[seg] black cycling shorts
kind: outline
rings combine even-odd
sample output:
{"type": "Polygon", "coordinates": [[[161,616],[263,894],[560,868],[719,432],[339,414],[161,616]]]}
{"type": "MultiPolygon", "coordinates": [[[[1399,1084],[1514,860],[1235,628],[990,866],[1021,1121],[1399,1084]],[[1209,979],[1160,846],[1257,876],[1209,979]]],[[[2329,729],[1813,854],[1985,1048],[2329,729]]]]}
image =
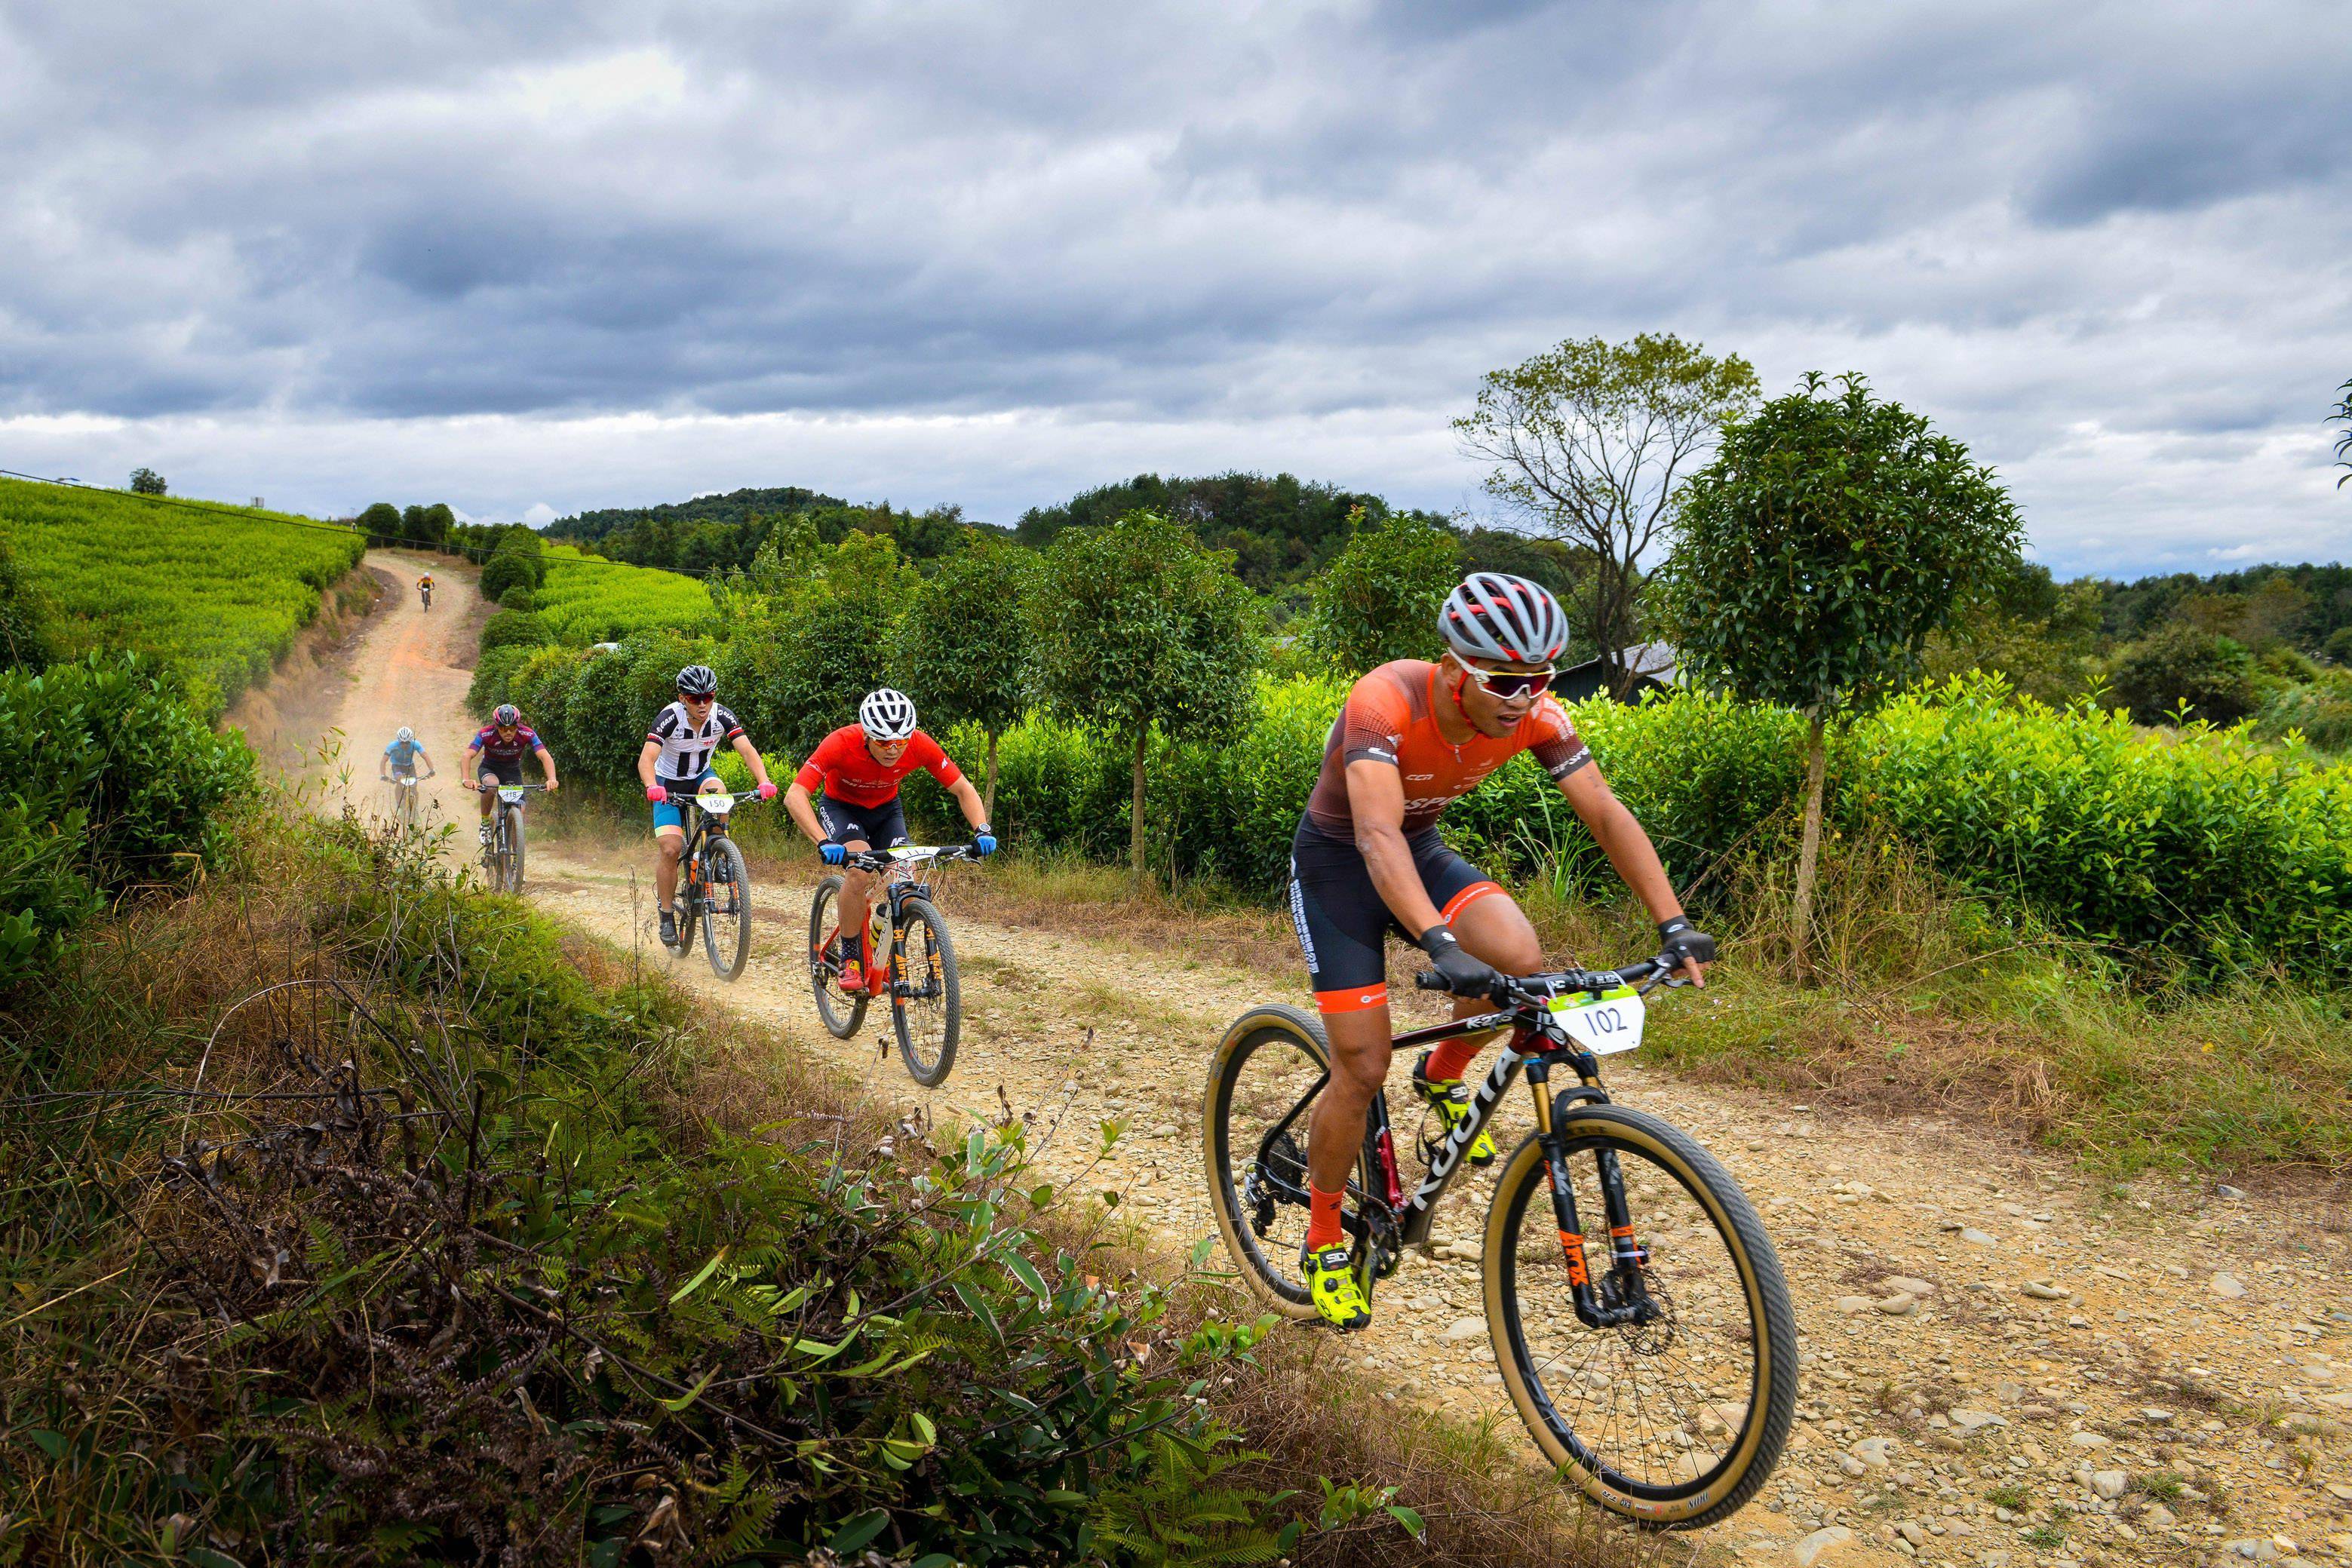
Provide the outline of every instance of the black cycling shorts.
{"type": "Polygon", "coordinates": [[[900,797],[895,796],[879,805],[865,806],[822,797],[815,802],[816,814],[826,842],[843,844],[858,840],[877,850],[902,846],[909,842],[900,797]]]}
{"type": "Polygon", "coordinates": [[[520,786],[524,782],[522,771],[522,759],[519,758],[500,759],[485,755],[478,759],[478,780],[481,772],[488,772],[501,783],[509,786],[520,786]]]}
{"type": "MultiPolygon", "coordinates": [[[[1303,817],[1294,841],[1289,897],[1295,929],[1307,961],[1318,1010],[1328,1014],[1387,1006],[1384,940],[1391,929],[1410,942],[1417,934],[1402,931],[1375,886],[1360,852],[1351,841],[1328,834],[1303,817]]],[[[1482,895],[1505,890],[1446,845],[1433,825],[1405,840],[1426,893],[1449,925],[1462,908],[1482,895]]]]}

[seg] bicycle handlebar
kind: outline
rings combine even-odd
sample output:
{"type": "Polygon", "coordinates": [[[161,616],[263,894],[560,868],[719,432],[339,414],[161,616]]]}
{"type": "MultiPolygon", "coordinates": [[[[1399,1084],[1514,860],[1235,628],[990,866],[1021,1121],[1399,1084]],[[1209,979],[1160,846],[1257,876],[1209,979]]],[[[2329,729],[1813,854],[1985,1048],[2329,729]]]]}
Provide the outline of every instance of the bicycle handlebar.
{"type": "MultiPolygon", "coordinates": [[[[844,865],[868,872],[882,872],[899,862],[901,854],[869,850],[863,852],[851,852],[845,856],[844,865]]],[[[944,862],[973,861],[980,858],[968,844],[933,848],[923,846],[918,849],[929,852],[921,857],[944,862]]],[[[910,860],[917,856],[906,855],[910,860]]]]}
{"type": "MultiPolygon", "coordinates": [[[[1502,977],[1497,983],[1478,995],[1500,1007],[1528,1006],[1538,1007],[1556,997],[1579,992],[1599,991],[1671,974],[1685,959],[1677,956],[1662,953],[1647,959],[1610,970],[1570,970],[1523,977],[1502,977]]],[[[1423,970],[1413,977],[1417,990],[1451,991],[1443,975],[1434,970],[1423,970]]],[[[1666,979],[1668,986],[1678,986],[1686,982],[1666,979]]]]}

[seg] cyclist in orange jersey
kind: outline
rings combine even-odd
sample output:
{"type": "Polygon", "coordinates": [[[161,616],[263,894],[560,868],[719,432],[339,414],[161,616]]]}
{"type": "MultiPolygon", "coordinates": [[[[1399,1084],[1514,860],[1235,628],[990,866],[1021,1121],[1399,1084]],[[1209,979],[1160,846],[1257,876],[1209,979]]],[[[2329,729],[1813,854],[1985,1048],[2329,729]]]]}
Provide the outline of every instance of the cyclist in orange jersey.
{"type": "MultiPolygon", "coordinates": [[[[1456,1018],[1484,1011],[1497,980],[1542,969],[1544,957],[1531,925],[1506,891],[1444,843],[1435,824],[1445,807],[1520,751],[1531,752],[1658,924],[1666,952],[1684,953],[1701,945],[1643,827],[1609,789],[1563,707],[1546,693],[1569,632],[1557,600],[1536,582],[1505,574],[1473,573],[1446,599],[1438,621],[1450,650],[1439,664],[1406,659],[1380,666],[1357,681],[1328,737],[1321,769],[1294,840],[1289,904],[1331,1050],[1331,1082],[1314,1105],[1309,1126],[1309,1218],[1301,1270],[1319,1315],[1342,1331],[1368,1325],[1370,1310],[1350,1269],[1341,1221],[1343,1188],[1391,1056],[1384,940],[1391,929],[1422,946],[1457,998],[1456,1018]]],[[[1492,1034],[1447,1042],[1424,1053],[1413,1068],[1413,1090],[1451,1128],[1469,1113],[1464,1071],[1492,1034]]],[[[1482,1134],[1468,1157],[1491,1164],[1495,1148],[1482,1134]]],[[[1703,965],[1689,957],[1682,971],[1703,985],[1703,965]]]]}

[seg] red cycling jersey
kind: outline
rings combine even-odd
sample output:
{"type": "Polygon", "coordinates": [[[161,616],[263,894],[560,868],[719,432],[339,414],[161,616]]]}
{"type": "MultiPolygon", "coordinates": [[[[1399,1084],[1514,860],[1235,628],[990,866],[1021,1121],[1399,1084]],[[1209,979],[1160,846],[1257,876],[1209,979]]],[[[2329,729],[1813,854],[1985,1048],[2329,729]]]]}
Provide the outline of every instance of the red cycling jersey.
{"type": "Polygon", "coordinates": [[[1509,735],[1496,738],[1478,732],[1458,747],[1444,739],[1438,727],[1437,665],[1424,661],[1400,660],[1379,666],[1356,682],[1329,734],[1323,760],[1306,810],[1315,826],[1338,838],[1353,838],[1352,813],[1345,777],[1348,764],[1367,758],[1397,766],[1404,777],[1405,809],[1402,831],[1411,835],[1434,823],[1445,807],[1516,754],[1531,750],[1555,780],[1565,778],[1591,760],[1564,709],[1549,695],[1541,696],[1509,735]]]}
{"type": "Polygon", "coordinates": [[[859,806],[880,806],[897,797],[901,780],[919,768],[927,771],[944,787],[951,787],[964,777],[929,734],[918,728],[895,763],[885,765],[871,753],[863,729],[854,723],[830,733],[797,770],[796,780],[804,789],[821,789],[827,799],[859,806]]]}

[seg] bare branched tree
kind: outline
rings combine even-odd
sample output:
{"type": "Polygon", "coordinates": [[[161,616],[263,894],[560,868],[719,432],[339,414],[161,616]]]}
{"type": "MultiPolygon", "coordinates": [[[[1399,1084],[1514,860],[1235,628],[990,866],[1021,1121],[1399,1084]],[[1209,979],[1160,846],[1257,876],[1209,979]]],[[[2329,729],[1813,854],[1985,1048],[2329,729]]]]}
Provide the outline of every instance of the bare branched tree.
{"type": "Polygon", "coordinates": [[[1753,411],[1759,386],[1751,364],[1736,355],[1718,359],[1673,335],[1641,334],[1622,344],[1573,340],[1483,380],[1474,412],[1453,422],[1465,454],[1494,465],[1484,487],[1529,530],[1559,540],[1593,560],[1574,608],[1600,652],[1609,688],[1622,696],[1631,684],[1626,654],[1638,638],[1639,561],[1671,523],[1680,486],[1711,452],[1721,426],[1753,411]]]}

